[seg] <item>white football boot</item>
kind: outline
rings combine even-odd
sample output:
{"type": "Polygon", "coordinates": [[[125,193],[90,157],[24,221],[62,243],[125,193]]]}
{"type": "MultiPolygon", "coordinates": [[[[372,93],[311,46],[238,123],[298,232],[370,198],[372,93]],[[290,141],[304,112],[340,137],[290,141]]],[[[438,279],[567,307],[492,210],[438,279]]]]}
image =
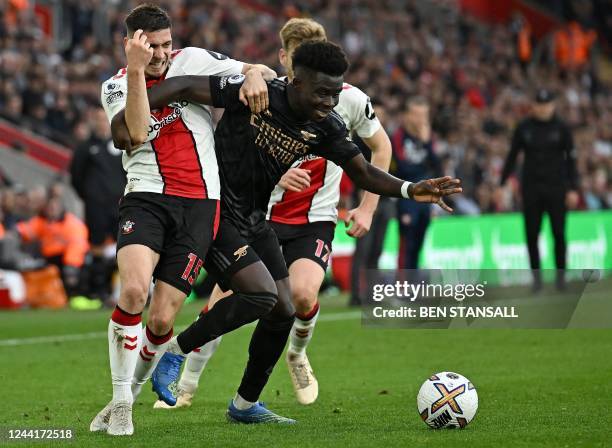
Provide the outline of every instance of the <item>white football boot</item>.
{"type": "Polygon", "coordinates": [[[105,431],[108,429],[111,412],[112,404],[112,400],[95,416],[90,425],[90,431],[93,432],[105,431]]]}
{"type": "Polygon", "coordinates": [[[116,402],[112,404],[107,434],[112,435],[119,436],[132,435],[134,431],[132,420],[132,404],[128,402],[116,402]]]}
{"type": "Polygon", "coordinates": [[[315,376],[306,354],[300,356],[287,352],[287,356],[286,359],[291,379],[297,399],[300,404],[306,405],[314,403],[318,396],[318,382],[315,376]]]}
{"type": "Polygon", "coordinates": [[[162,400],[158,400],[154,403],[153,408],[156,409],[173,409],[185,407],[191,407],[193,399],[194,394],[190,393],[180,390],[177,397],[177,401],[175,406],[171,406],[167,404],[162,400]]]}

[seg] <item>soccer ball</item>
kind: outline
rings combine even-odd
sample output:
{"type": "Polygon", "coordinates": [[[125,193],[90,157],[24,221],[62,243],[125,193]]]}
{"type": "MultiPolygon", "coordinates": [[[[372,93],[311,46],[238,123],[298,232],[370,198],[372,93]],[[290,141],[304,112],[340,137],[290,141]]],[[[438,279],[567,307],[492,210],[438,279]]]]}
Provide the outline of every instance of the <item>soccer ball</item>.
{"type": "Polygon", "coordinates": [[[475,416],[478,406],[478,397],[475,387],[465,376],[452,372],[440,372],[427,379],[420,388],[417,398],[417,407],[422,420],[433,429],[450,428],[464,428],[475,416]]]}

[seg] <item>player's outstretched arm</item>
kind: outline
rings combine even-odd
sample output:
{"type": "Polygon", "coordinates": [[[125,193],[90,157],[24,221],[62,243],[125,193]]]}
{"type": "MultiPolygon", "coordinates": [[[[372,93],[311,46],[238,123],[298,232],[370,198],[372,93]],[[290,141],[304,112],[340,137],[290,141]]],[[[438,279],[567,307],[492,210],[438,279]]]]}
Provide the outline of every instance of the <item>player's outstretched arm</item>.
{"type": "Polygon", "coordinates": [[[368,163],[362,155],[358,154],[342,166],[344,170],[357,186],[373,193],[390,197],[409,198],[418,202],[435,203],[448,212],[452,212],[451,208],[443,201],[443,197],[462,192],[460,179],[454,179],[449,176],[425,180],[415,183],[404,181],[381,170],[368,163]]]}

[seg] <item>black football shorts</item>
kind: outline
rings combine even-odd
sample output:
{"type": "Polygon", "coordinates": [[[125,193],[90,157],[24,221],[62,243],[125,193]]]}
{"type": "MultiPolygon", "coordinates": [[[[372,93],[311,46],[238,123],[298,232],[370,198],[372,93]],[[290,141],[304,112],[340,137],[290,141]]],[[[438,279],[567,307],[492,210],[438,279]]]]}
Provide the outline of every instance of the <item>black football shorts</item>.
{"type": "Polygon", "coordinates": [[[332,242],[334,237],[335,223],[328,221],[323,221],[296,225],[271,222],[269,224],[275,232],[281,245],[283,255],[287,266],[291,266],[292,263],[299,259],[308,259],[313,261],[320,265],[325,272],[327,268],[332,249],[332,242]]]}
{"type": "Polygon", "coordinates": [[[117,241],[117,250],[131,244],[140,244],[146,246],[161,255],[153,274],[154,278],[167,283],[184,292],[189,294],[203,264],[206,255],[214,239],[219,220],[219,201],[210,199],[196,199],[142,192],[128,193],[121,201],[119,208],[119,227],[117,241]]]}
{"type": "Polygon", "coordinates": [[[228,219],[221,219],[217,236],[205,259],[204,267],[224,291],[231,289],[231,279],[234,274],[244,268],[258,261],[262,261],[275,281],[281,280],[288,277],[288,271],[276,236],[273,230],[267,225],[255,236],[248,239],[241,235],[237,227],[228,219]]]}

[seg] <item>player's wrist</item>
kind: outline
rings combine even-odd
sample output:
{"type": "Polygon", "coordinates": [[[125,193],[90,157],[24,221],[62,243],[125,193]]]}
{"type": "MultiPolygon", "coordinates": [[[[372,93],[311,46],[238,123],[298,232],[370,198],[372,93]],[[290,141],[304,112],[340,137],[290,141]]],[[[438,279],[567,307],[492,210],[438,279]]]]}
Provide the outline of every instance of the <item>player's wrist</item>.
{"type": "Polygon", "coordinates": [[[127,75],[132,74],[137,75],[144,74],[145,70],[145,67],[137,64],[128,64],[127,71],[127,75]]]}
{"type": "Polygon", "coordinates": [[[413,195],[414,185],[412,182],[406,181],[402,184],[401,189],[401,194],[403,198],[409,199],[413,199],[413,195]]]}

